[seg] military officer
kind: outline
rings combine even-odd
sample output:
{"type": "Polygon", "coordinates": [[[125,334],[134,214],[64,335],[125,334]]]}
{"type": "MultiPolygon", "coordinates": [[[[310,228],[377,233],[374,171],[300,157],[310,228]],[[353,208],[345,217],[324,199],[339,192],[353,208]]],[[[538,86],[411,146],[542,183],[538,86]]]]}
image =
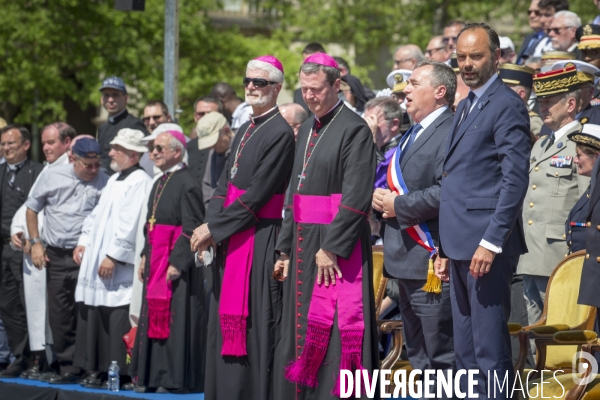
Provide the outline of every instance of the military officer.
{"type": "MultiPolygon", "coordinates": [[[[515,91],[522,99],[526,105],[527,105],[532,92],[533,84],[533,76],[536,72],[532,68],[525,66],[518,65],[510,63],[504,63],[499,65],[499,76],[505,84],[515,91]]],[[[536,112],[529,110],[530,122],[530,126],[531,144],[532,146],[539,137],[543,122],[540,116],[536,112]]]]}
{"type": "Polygon", "coordinates": [[[568,133],[581,131],[581,124],[575,119],[581,96],[576,66],[569,64],[564,68],[534,75],[534,86],[539,102],[544,124],[551,130],[551,135],[539,139],[532,149],[529,172],[530,182],[523,206],[523,214],[525,237],[529,253],[522,255],[516,272],[524,275],[524,284],[528,313],[528,321],[530,325],[538,321],[542,314],[547,283],[552,270],[564,256],[566,251],[564,224],[569,212],[588,186],[589,178],[577,175],[576,165],[573,161],[576,151],[576,144],[567,138],[568,133]]]}
{"type": "MultiPolygon", "coordinates": [[[[576,152],[574,161],[577,165],[577,175],[591,177],[594,166],[600,152],[600,125],[590,124],[585,124],[580,132],[575,132],[568,135],[569,139],[576,143],[576,152]]],[[[585,242],[586,232],[588,225],[586,221],[588,214],[590,199],[590,185],[574,206],[568,216],[565,226],[567,245],[570,253],[585,249],[586,245],[585,242]]]]}
{"type": "MultiPolygon", "coordinates": [[[[598,182],[600,171],[600,163],[596,162],[594,165],[591,176],[590,202],[588,212],[586,217],[585,248],[587,253],[585,257],[582,273],[579,294],[578,303],[598,307],[600,307],[600,296],[598,296],[598,289],[600,285],[600,186],[598,182]]],[[[588,124],[585,130],[582,134],[587,136],[587,145],[591,145],[596,148],[600,148],[600,127],[596,126],[590,129],[588,124]]],[[[597,323],[596,330],[598,330],[597,323]]]]}
{"type": "Polygon", "coordinates": [[[581,103],[576,118],[581,124],[592,123],[590,124],[600,125],[600,107],[592,106],[591,103],[595,88],[595,81],[599,78],[595,78],[595,74],[600,73],[600,69],[593,65],[584,61],[573,60],[569,61],[560,61],[555,63],[552,68],[554,70],[562,69],[568,62],[576,65],[578,78],[582,92],[581,97],[581,103]]]}
{"type": "Polygon", "coordinates": [[[576,31],[576,38],[578,42],[578,49],[581,51],[582,59],[586,62],[600,68],[600,25],[591,24],[587,24],[579,27],[576,31]]]}

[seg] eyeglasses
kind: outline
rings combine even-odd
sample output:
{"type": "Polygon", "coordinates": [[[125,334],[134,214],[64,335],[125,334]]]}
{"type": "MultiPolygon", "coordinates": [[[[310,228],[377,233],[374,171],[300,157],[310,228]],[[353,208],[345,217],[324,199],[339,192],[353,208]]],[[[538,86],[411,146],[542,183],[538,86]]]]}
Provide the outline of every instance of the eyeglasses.
{"type": "Polygon", "coordinates": [[[158,152],[156,153],[161,153],[164,151],[164,147],[160,145],[149,144],[148,147],[148,148],[151,154],[155,149],[158,152]]]}
{"type": "Polygon", "coordinates": [[[458,37],[443,37],[443,40],[442,38],[443,43],[447,43],[446,44],[450,42],[450,41],[457,42],[458,37]]]}
{"type": "Polygon", "coordinates": [[[149,122],[152,119],[156,121],[158,121],[164,116],[162,115],[153,115],[155,116],[151,116],[143,117],[142,120],[145,123],[149,122]]]}
{"type": "Polygon", "coordinates": [[[80,159],[78,159],[78,160],[83,167],[87,170],[92,170],[101,168],[100,167],[100,163],[98,162],[89,164],[85,163],[80,159]]]}
{"type": "Polygon", "coordinates": [[[549,34],[553,33],[558,35],[560,34],[562,30],[569,28],[573,28],[569,26],[562,26],[564,27],[553,28],[549,28],[548,30],[548,34],[549,34]]]}
{"type": "Polygon", "coordinates": [[[541,14],[542,13],[538,10],[533,10],[529,9],[527,14],[531,16],[532,14],[537,17],[539,17],[541,14]]]}
{"type": "Polygon", "coordinates": [[[409,59],[395,60],[394,59],[394,64],[397,65],[399,65],[405,62],[410,61],[413,59],[411,58],[407,58],[409,59]]]}
{"type": "Polygon", "coordinates": [[[425,55],[429,55],[430,56],[434,54],[434,53],[438,51],[444,50],[447,48],[445,47],[438,47],[440,48],[436,48],[428,50],[425,51],[425,55]]]}
{"type": "Polygon", "coordinates": [[[245,77],[243,80],[243,85],[244,87],[248,87],[251,82],[255,88],[263,88],[267,86],[267,85],[271,85],[278,84],[278,82],[269,81],[265,79],[259,78],[251,78],[245,77]]]}

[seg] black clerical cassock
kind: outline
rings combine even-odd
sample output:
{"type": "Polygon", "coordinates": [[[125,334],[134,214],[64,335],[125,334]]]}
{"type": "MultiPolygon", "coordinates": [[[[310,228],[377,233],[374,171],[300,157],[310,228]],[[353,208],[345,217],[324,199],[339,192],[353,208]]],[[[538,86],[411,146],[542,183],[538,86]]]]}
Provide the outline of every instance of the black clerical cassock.
{"type": "Polygon", "coordinates": [[[290,256],[289,272],[283,288],[283,311],[275,357],[274,399],[329,399],[338,391],[340,368],[373,370],[379,364],[375,318],[370,233],[368,220],[376,166],[375,148],[370,130],[364,120],[351,111],[340,102],[324,117],[307,120],[300,128],[291,184],[293,205],[288,206],[276,249],[290,256]],[[316,285],[318,268],[314,258],[320,248],[335,253],[343,278],[336,280],[336,285],[316,285]]]}
{"type": "Polygon", "coordinates": [[[130,370],[130,375],[137,378],[137,385],[152,388],[160,387],[177,390],[187,389],[196,393],[204,390],[204,376],[207,314],[205,308],[205,295],[202,269],[195,266],[194,256],[190,249],[190,238],[195,228],[204,222],[204,210],[201,186],[185,166],[181,164],[172,172],[168,172],[155,182],[149,197],[147,224],[145,230],[146,244],[144,250],[145,262],[143,300],[130,370]],[[172,282],[166,283],[166,270],[170,263],[181,271],[181,276],[172,282]]]}
{"type": "Polygon", "coordinates": [[[215,193],[209,204],[207,215],[208,227],[214,240],[219,244],[216,261],[213,265],[213,292],[210,297],[210,308],[205,399],[209,400],[232,399],[272,399],[273,356],[276,337],[276,326],[281,316],[281,283],[272,277],[276,259],[275,246],[282,219],[283,201],[293,162],[294,152],[294,137],[293,132],[276,107],[263,115],[254,117],[239,129],[232,146],[232,151],[215,193]]]}

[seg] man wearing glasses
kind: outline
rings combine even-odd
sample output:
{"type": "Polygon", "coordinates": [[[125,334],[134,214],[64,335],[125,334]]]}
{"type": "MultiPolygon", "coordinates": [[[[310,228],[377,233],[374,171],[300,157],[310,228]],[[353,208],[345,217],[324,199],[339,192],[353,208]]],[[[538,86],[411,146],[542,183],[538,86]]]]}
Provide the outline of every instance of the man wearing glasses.
{"type": "Polygon", "coordinates": [[[450,57],[450,53],[448,50],[446,45],[443,40],[443,36],[434,36],[429,42],[426,49],[425,54],[425,58],[432,61],[443,62],[447,62],[450,57]]]}
{"type": "MultiPolygon", "coordinates": [[[[538,6],[540,22],[544,31],[548,33],[556,13],[560,11],[567,10],[569,7],[568,0],[539,0],[538,6]]],[[[537,45],[532,55],[534,57],[541,57],[543,52],[553,50],[553,45],[550,36],[544,36],[537,45]]]]}
{"type": "Polygon", "coordinates": [[[565,11],[560,11],[555,14],[548,31],[549,36],[554,50],[580,53],[577,48],[576,31],[581,24],[581,20],[574,12],[563,10],[565,11]]]}
{"type": "Polygon", "coordinates": [[[97,138],[101,148],[101,167],[103,171],[111,175],[115,172],[110,167],[111,160],[108,154],[111,150],[110,143],[116,136],[119,130],[124,128],[128,128],[140,130],[146,135],[148,135],[148,130],[142,121],[128,113],[127,109],[128,95],[124,81],[119,77],[114,76],[104,79],[100,88],[102,105],[108,113],[108,120],[101,125],[98,129],[97,138]]]}
{"type": "Polygon", "coordinates": [[[56,357],[60,367],[60,375],[54,372],[43,374],[40,380],[55,384],[75,383],[80,377],[82,371],[73,365],[77,316],[74,295],[80,266],[73,259],[73,254],[82,230],[83,222],[97,204],[109,176],[100,170],[100,145],[93,139],[84,138],[77,140],[72,149],[74,160],[72,164],[60,165],[47,170],[44,175],[44,180],[37,184],[25,203],[27,226],[32,246],[31,253],[34,266],[39,269],[47,268],[47,285],[49,322],[53,338],[56,357]],[[44,209],[44,228],[40,237],[37,214],[44,209]]]}
{"type": "Polygon", "coordinates": [[[424,56],[419,47],[413,44],[408,44],[397,48],[394,54],[394,70],[400,69],[404,69],[412,71],[418,63],[424,60],[424,56]]]}
{"type": "Polygon", "coordinates": [[[447,47],[448,53],[454,53],[456,50],[456,46],[458,34],[460,32],[464,25],[463,21],[453,20],[448,23],[445,27],[443,31],[443,42],[447,47]]]}
{"type": "Polygon", "coordinates": [[[10,228],[13,217],[25,201],[30,190],[42,169],[42,165],[27,158],[31,136],[26,128],[15,125],[8,125],[0,130],[0,144],[4,152],[6,163],[0,166],[0,229],[3,240],[0,244],[0,249],[2,261],[0,291],[0,313],[9,341],[11,351],[16,358],[13,363],[0,373],[0,377],[18,377],[23,371],[31,366],[32,359],[28,341],[27,321],[23,301],[22,252],[11,249],[10,242],[10,228]]]}
{"type": "Polygon", "coordinates": [[[142,120],[149,133],[150,132],[153,132],[156,127],[161,124],[164,123],[172,122],[172,118],[169,113],[167,107],[165,103],[159,100],[152,100],[146,104],[142,120]]]}
{"type": "Polygon", "coordinates": [[[529,25],[533,32],[525,37],[518,54],[516,64],[523,64],[526,59],[532,56],[538,44],[546,35],[544,31],[542,22],[541,21],[541,12],[538,5],[540,0],[532,0],[528,10],[528,19],[529,25]]]}

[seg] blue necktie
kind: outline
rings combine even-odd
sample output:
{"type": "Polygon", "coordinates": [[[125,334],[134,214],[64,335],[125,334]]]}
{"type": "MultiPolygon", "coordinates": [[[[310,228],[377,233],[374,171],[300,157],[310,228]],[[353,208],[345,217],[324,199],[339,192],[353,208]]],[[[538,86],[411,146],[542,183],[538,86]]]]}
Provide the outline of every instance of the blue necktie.
{"type": "Polygon", "coordinates": [[[410,135],[406,144],[402,150],[400,156],[400,162],[402,159],[414,142],[418,133],[422,128],[421,124],[416,123],[418,124],[413,125],[407,133],[408,135],[410,131],[410,135]]]}

